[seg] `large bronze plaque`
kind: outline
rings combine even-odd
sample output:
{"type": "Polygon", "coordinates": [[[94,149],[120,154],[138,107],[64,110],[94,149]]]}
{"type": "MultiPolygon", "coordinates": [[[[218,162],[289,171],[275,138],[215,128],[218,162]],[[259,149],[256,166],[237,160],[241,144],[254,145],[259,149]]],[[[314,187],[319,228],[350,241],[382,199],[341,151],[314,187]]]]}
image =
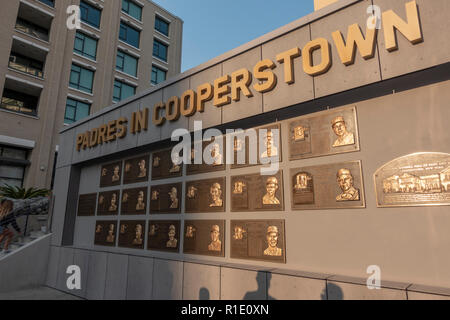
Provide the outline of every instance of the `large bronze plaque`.
{"type": "Polygon", "coordinates": [[[196,213],[219,212],[225,212],[226,192],[226,181],[224,177],[219,177],[212,179],[186,182],[185,199],[186,213],[196,213]]]}
{"type": "Polygon", "coordinates": [[[95,231],[95,245],[108,246],[115,246],[116,241],[117,229],[117,221],[98,221],[96,222],[95,231]]]}
{"type": "Polygon", "coordinates": [[[123,190],[122,192],[121,205],[121,215],[145,215],[146,213],[148,188],[146,187],[144,188],[139,188],[123,190]]]}
{"type": "Polygon", "coordinates": [[[173,252],[179,252],[180,242],[180,221],[149,221],[148,242],[147,248],[150,250],[162,251],[173,252]]]}
{"type": "Polygon", "coordinates": [[[114,190],[116,191],[103,192],[99,194],[98,200],[97,211],[97,215],[102,216],[106,216],[117,215],[120,201],[120,191],[118,190],[114,190]]]}
{"type": "Polygon", "coordinates": [[[417,153],[398,158],[390,162],[378,169],[374,175],[375,187],[378,207],[424,206],[429,205],[450,205],[450,154],[442,153],[417,153]]]}
{"type": "Polygon", "coordinates": [[[254,211],[284,211],[283,176],[281,169],[277,174],[265,176],[258,174],[239,176],[233,176],[231,179],[231,212],[254,211]]]}
{"type": "Polygon", "coordinates": [[[291,169],[290,173],[291,179],[291,201],[292,209],[302,210],[319,209],[365,208],[364,191],[361,164],[360,160],[347,162],[291,169]]]}
{"type": "Polygon", "coordinates": [[[118,243],[119,247],[131,248],[138,249],[144,249],[145,235],[145,225],[146,225],[145,221],[121,221],[119,231],[119,239],[118,243]]]}
{"type": "Polygon", "coordinates": [[[194,162],[196,154],[196,150],[193,143],[191,147],[191,158],[192,164],[187,164],[187,174],[191,175],[210,172],[220,171],[225,170],[226,166],[225,165],[226,160],[225,153],[225,137],[223,137],[222,145],[223,147],[221,148],[219,143],[212,141],[202,141],[202,155],[205,153],[207,148],[210,153],[213,160],[212,164],[205,164],[202,156],[202,164],[195,164],[194,162]]]}
{"type": "Polygon", "coordinates": [[[208,221],[204,220],[197,220],[195,221],[185,221],[184,246],[183,252],[186,254],[191,254],[215,256],[219,256],[224,257],[225,253],[225,220],[212,220],[208,221]]]}
{"type": "Polygon", "coordinates": [[[171,154],[172,149],[165,150],[153,153],[152,158],[151,167],[152,165],[152,180],[155,180],[182,176],[183,164],[177,165],[173,164],[171,154]]]}
{"type": "Polygon", "coordinates": [[[149,155],[146,155],[133,159],[125,160],[124,165],[124,184],[128,184],[141,182],[145,182],[149,180],[149,155]]]}
{"type": "Polygon", "coordinates": [[[241,259],[260,260],[271,262],[286,263],[285,228],[285,220],[232,220],[230,233],[231,249],[231,258],[241,259]]]}
{"type": "Polygon", "coordinates": [[[335,109],[319,113],[315,115],[309,115],[298,118],[289,123],[289,148],[290,160],[301,159],[342,153],[360,151],[359,142],[356,107],[345,108],[335,109]]]}
{"type": "Polygon", "coordinates": [[[78,207],[78,211],[77,215],[80,216],[95,216],[96,205],[97,199],[97,195],[98,194],[95,193],[91,194],[87,194],[81,195],[79,196],[78,207]]]}
{"type": "Polygon", "coordinates": [[[150,194],[150,214],[177,214],[181,213],[182,201],[182,183],[175,183],[171,184],[152,186],[150,194]]]}
{"type": "Polygon", "coordinates": [[[121,184],[122,164],[122,162],[118,162],[110,164],[103,166],[102,165],[100,176],[100,187],[102,188],[104,187],[117,186],[121,184]]]}
{"type": "Polygon", "coordinates": [[[245,130],[245,136],[233,136],[233,144],[234,160],[231,166],[232,169],[244,167],[261,164],[262,162],[266,162],[270,159],[272,163],[277,161],[281,163],[282,159],[281,127],[280,124],[274,124],[272,125],[245,130]],[[250,156],[250,145],[255,145],[257,154],[255,158],[257,163],[253,164],[250,164],[251,157],[250,156]],[[278,141],[275,141],[275,137],[274,130],[278,130],[278,141]],[[252,136],[249,132],[255,130],[256,135],[252,136]],[[245,158],[245,163],[238,163],[244,160],[245,158]],[[238,155],[242,153],[240,157],[238,155]],[[238,159],[242,157],[242,160],[238,159]]]}

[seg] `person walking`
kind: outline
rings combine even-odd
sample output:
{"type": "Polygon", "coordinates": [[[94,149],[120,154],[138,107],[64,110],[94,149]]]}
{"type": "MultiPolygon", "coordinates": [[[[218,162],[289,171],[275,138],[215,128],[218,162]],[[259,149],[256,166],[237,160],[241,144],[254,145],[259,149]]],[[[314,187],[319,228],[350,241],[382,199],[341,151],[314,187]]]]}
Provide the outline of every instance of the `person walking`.
{"type": "Polygon", "coordinates": [[[10,224],[20,235],[21,230],[17,224],[16,218],[10,214],[13,209],[13,203],[11,200],[3,199],[0,204],[0,245],[6,237],[3,249],[3,253],[8,253],[9,245],[13,238],[14,234],[9,228],[10,224]]]}

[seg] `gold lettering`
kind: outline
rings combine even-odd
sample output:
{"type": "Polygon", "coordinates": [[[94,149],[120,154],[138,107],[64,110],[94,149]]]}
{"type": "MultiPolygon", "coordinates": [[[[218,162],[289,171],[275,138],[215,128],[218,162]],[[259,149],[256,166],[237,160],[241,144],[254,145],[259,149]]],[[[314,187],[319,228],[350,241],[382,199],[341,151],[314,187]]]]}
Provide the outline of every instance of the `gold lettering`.
{"type": "Polygon", "coordinates": [[[160,116],[160,111],[164,109],[165,109],[165,104],[162,102],[158,102],[160,103],[155,104],[153,110],[153,114],[152,121],[155,126],[159,126],[163,125],[166,120],[164,116],[160,116]]]}
{"type": "Polygon", "coordinates": [[[76,144],[76,150],[79,151],[80,151],[82,143],[83,143],[83,134],[79,134],[77,135],[76,144]]]}
{"type": "Polygon", "coordinates": [[[398,43],[396,38],[395,29],[396,29],[409,41],[413,44],[417,44],[423,42],[423,36],[421,30],[418,10],[416,1],[412,1],[405,4],[407,18],[407,22],[401,19],[397,14],[390,10],[383,12],[382,17],[384,32],[385,44],[387,51],[391,52],[397,50],[398,50],[398,43]]]}
{"type": "Polygon", "coordinates": [[[331,67],[332,63],[330,55],[331,47],[328,41],[324,38],[319,38],[309,42],[302,50],[303,62],[303,68],[305,73],[312,76],[316,76],[324,73],[328,71],[331,67]],[[321,51],[322,60],[319,65],[314,66],[313,59],[313,53],[316,49],[321,51]]]}
{"type": "Polygon", "coordinates": [[[96,128],[92,130],[91,129],[89,143],[89,147],[92,148],[96,146],[98,142],[98,128],[96,128]]]}
{"type": "Polygon", "coordinates": [[[115,132],[116,134],[116,120],[111,120],[113,121],[108,122],[107,129],[107,134],[106,141],[108,142],[112,141],[116,139],[115,132]]]}
{"type": "Polygon", "coordinates": [[[84,133],[83,138],[82,149],[84,150],[89,147],[90,133],[89,131],[88,131],[84,133]]]}
{"type": "Polygon", "coordinates": [[[294,69],[294,65],[293,60],[298,57],[300,57],[301,53],[300,49],[297,47],[294,48],[279,54],[276,56],[276,60],[280,63],[284,63],[284,68],[285,82],[288,84],[292,84],[295,82],[294,69]]]}
{"type": "Polygon", "coordinates": [[[189,117],[193,116],[196,112],[197,102],[197,93],[192,90],[188,90],[183,93],[183,94],[181,98],[181,114],[184,116],[189,117]]]}
{"type": "Polygon", "coordinates": [[[206,83],[201,85],[197,88],[198,97],[197,102],[197,111],[202,113],[204,112],[205,102],[210,101],[213,97],[213,87],[210,83],[206,83]]]}
{"type": "Polygon", "coordinates": [[[340,31],[336,31],[332,33],[332,36],[342,63],[347,66],[354,64],[355,60],[356,52],[356,48],[358,46],[359,52],[364,59],[367,60],[374,57],[375,53],[375,49],[377,30],[376,28],[369,29],[368,27],[366,30],[366,37],[365,39],[358,24],[354,24],[348,27],[347,41],[345,42],[342,35],[340,31]]]}
{"type": "MultiPolygon", "coordinates": [[[[117,124],[117,135],[116,133],[117,138],[121,139],[125,137],[127,132],[127,127],[125,124],[129,121],[124,117],[122,117],[118,119],[117,124]]],[[[146,109],[147,111],[147,122],[148,120],[148,109],[146,109]]]]}
{"type": "Polygon", "coordinates": [[[214,103],[213,101],[214,106],[219,107],[226,105],[231,103],[231,99],[228,95],[230,92],[230,86],[226,84],[230,83],[231,79],[229,75],[226,75],[219,78],[214,81],[214,103]]]}
{"type": "Polygon", "coordinates": [[[102,144],[107,141],[106,138],[107,127],[106,125],[102,125],[99,129],[98,140],[98,144],[102,144]]]}
{"type": "Polygon", "coordinates": [[[272,71],[276,66],[274,62],[269,59],[265,59],[257,63],[254,68],[254,77],[263,83],[257,83],[253,86],[255,90],[261,93],[267,92],[273,90],[277,83],[277,77],[272,71]]]}
{"type": "Polygon", "coordinates": [[[138,111],[133,113],[133,120],[134,120],[132,124],[134,134],[137,133],[141,132],[143,130],[147,131],[148,129],[148,120],[149,112],[148,108],[143,109],[145,110],[138,111]]]}
{"type": "Polygon", "coordinates": [[[232,73],[231,78],[231,84],[232,100],[235,101],[240,101],[240,94],[241,90],[242,92],[245,96],[249,98],[254,96],[248,87],[251,85],[252,80],[252,76],[249,70],[244,68],[239,70],[232,73]]]}
{"type": "Polygon", "coordinates": [[[175,121],[179,119],[180,115],[180,104],[179,99],[177,96],[173,96],[167,101],[166,106],[166,117],[168,121],[175,121]]]}

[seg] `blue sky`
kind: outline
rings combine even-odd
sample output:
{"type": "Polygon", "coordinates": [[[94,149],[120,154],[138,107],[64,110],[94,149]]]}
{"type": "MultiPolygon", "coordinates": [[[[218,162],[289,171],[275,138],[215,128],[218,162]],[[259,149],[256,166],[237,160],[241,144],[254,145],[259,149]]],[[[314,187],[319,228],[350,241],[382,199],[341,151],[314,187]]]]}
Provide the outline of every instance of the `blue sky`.
{"type": "Polygon", "coordinates": [[[313,0],[212,0],[152,0],[179,17],[184,20],[182,63],[182,71],[185,71],[239,46],[300,18],[313,11],[313,0]]]}

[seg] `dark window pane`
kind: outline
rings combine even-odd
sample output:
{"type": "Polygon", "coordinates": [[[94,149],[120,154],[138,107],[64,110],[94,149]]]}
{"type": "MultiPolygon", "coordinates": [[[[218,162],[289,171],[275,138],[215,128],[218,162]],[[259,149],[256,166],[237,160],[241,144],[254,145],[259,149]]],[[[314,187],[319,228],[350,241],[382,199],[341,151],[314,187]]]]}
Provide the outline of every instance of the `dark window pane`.
{"type": "Polygon", "coordinates": [[[101,27],[100,26],[101,12],[102,11],[87,3],[82,1],[81,3],[80,1],[81,16],[81,20],[86,23],[97,28],[101,27]]]}
{"type": "Polygon", "coordinates": [[[156,15],[155,22],[155,29],[161,33],[167,36],[169,36],[169,23],[157,16],[156,15]]]}

